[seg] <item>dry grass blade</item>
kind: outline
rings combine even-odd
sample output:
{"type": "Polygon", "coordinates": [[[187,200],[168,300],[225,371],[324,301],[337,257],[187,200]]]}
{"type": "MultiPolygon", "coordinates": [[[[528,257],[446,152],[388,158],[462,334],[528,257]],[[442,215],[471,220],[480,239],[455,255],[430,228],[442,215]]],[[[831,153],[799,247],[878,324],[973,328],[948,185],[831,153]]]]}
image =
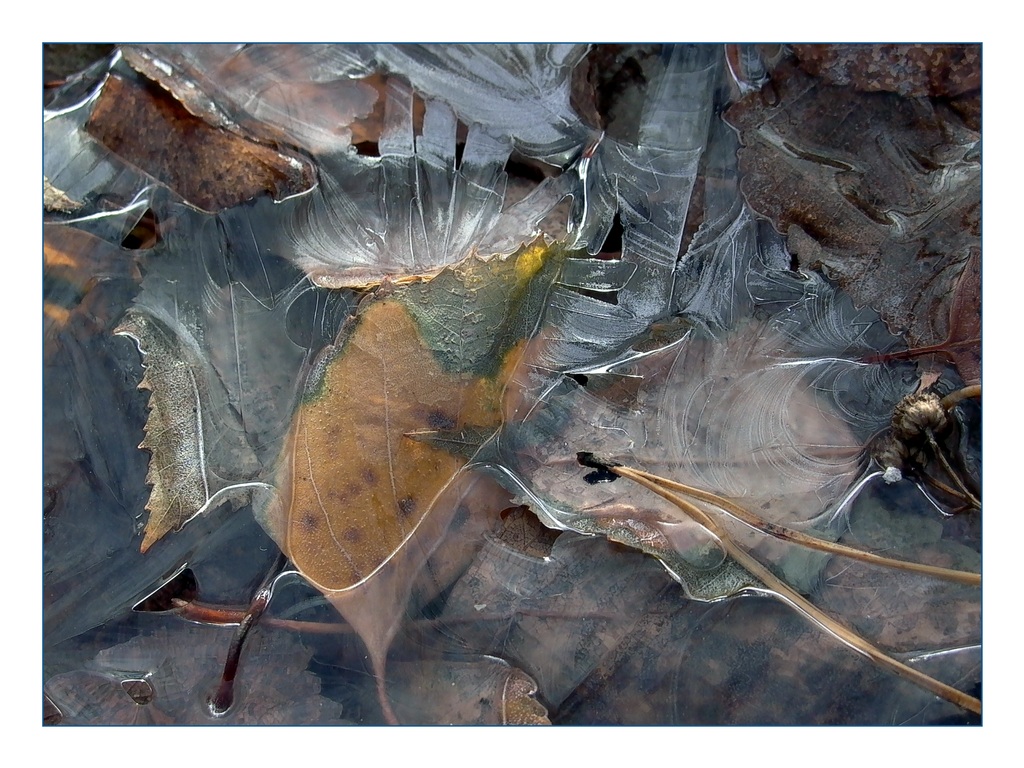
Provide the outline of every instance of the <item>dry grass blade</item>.
{"type": "Polygon", "coordinates": [[[727,554],[786,602],[810,620],[851,648],[863,654],[880,666],[897,675],[905,678],[945,700],[974,713],[981,714],[981,701],[914,669],[894,659],[862,637],[820,610],[779,578],[769,569],[736,544],[725,529],[710,515],[688,500],[665,487],[663,478],[653,479],[644,473],[623,466],[607,465],[607,469],[620,476],[628,478],[665,498],[716,536],[727,554]]]}
{"type": "Polygon", "coordinates": [[[779,539],[817,550],[884,567],[923,574],[940,579],[971,586],[981,586],[981,575],[973,573],[890,558],[844,545],[817,538],[764,520],[724,497],[637,469],[629,469],[634,473],[666,488],[677,491],[720,508],[750,527],[779,539]]]}

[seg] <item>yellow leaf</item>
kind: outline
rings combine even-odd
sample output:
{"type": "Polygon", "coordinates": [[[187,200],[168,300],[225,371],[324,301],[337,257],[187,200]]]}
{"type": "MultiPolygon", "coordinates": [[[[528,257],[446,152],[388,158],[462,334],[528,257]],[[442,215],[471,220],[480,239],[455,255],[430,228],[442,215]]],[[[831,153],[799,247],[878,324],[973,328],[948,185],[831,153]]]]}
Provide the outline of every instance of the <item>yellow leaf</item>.
{"type": "Polygon", "coordinates": [[[304,575],[324,591],[348,590],[369,578],[400,549],[424,519],[435,499],[467,460],[407,436],[411,433],[435,430],[456,430],[471,426],[496,429],[500,419],[499,402],[502,374],[494,379],[444,371],[430,351],[423,347],[416,323],[406,307],[394,298],[373,303],[358,319],[345,344],[324,363],[318,389],[299,407],[288,441],[286,461],[278,474],[284,515],[283,538],[285,551],[304,575]]]}

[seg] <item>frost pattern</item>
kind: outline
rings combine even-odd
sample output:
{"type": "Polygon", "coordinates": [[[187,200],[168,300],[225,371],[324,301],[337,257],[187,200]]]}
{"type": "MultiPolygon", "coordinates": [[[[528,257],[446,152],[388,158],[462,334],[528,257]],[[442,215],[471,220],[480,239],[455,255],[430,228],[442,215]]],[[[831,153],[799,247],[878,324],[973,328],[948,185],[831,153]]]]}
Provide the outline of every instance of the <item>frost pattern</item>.
{"type": "Polygon", "coordinates": [[[359,286],[405,276],[430,276],[478,251],[486,258],[499,248],[508,254],[538,234],[537,224],[563,196],[539,190],[509,210],[510,221],[502,221],[507,177],[503,168],[511,150],[510,140],[476,124],[469,127],[461,162],[456,168],[457,117],[448,105],[438,100],[427,100],[420,136],[414,135],[414,91],[397,79],[390,79],[387,88],[384,125],[379,144],[380,158],[367,158],[350,154],[334,154],[321,158],[321,186],[301,202],[295,217],[286,222],[281,248],[320,285],[328,287],[359,286]],[[488,251],[479,247],[492,232],[488,251]]]}
{"type": "Polygon", "coordinates": [[[634,270],[619,292],[614,305],[583,294],[564,294],[550,310],[545,364],[557,369],[579,367],[642,333],[652,321],[670,312],[673,286],[672,276],[678,257],[690,197],[708,137],[713,102],[713,88],[719,68],[719,52],[710,46],[673,46],[666,52],[663,70],[648,89],[636,138],[632,141],[604,137],[577,165],[580,181],[572,218],[572,243],[595,255],[602,247],[617,215],[623,227],[621,261],[633,265],[634,270]]]}
{"type": "Polygon", "coordinates": [[[317,154],[347,149],[352,139],[351,124],[371,111],[378,97],[373,87],[354,78],[369,73],[358,49],[334,45],[174,45],[124,46],[123,56],[134,67],[170,90],[188,109],[211,124],[256,136],[283,140],[317,154]]]}
{"type": "Polygon", "coordinates": [[[524,154],[562,163],[583,144],[589,132],[572,109],[569,98],[572,69],[586,53],[586,46],[521,44],[517,45],[400,45],[379,46],[374,56],[390,70],[406,76],[418,91],[428,96],[445,99],[465,124],[483,124],[496,134],[511,138],[524,154]]]}

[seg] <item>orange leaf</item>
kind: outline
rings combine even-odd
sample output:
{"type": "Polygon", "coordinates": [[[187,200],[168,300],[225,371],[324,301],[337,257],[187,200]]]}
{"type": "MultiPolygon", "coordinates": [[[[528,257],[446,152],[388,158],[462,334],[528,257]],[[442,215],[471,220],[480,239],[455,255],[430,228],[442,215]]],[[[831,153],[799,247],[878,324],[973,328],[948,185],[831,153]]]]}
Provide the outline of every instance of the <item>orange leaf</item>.
{"type": "Polygon", "coordinates": [[[323,590],[338,591],[352,588],[369,578],[402,547],[422,521],[436,498],[466,460],[410,438],[406,434],[426,430],[450,430],[472,425],[498,427],[497,388],[484,378],[447,374],[420,341],[417,327],[407,308],[391,298],[371,305],[358,321],[344,347],[325,362],[319,388],[299,409],[288,441],[287,462],[281,471],[279,487],[284,504],[284,550],[305,576],[323,590]]]}

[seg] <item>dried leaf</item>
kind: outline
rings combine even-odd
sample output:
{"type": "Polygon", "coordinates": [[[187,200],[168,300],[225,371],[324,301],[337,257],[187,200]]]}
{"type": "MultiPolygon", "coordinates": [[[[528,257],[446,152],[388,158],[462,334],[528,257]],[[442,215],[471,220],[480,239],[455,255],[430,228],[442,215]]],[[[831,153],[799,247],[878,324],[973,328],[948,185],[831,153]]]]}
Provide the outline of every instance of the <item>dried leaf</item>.
{"type": "Polygon", "coordinates": [[[399,549],[427,513],[433,501],[464,461],[408,437],[408,433],[424,430],[497,427],[497,388],[484,379],[452,380],[422,344],[413,318],[400,302],[387,300],[377,302],[361,313],[344,346],[321,362],[323,377],[314,384],[298,412],[288,443],[287,459],[280,473],[279,488],[289,507],[284,549],[309,580],[328,592],[348,589],[366,580],[399,549]]]}
{"type": "Polygon", "coordinates": [[[228,208],[263,193],[268,193],[279,199],[307,190],[313,185],[314,177],[311,166],[303,160],[219,131],[189,114],[169,94],[154,86],[146,87],[112,74],[106,82],[88,123],[88,131],[112,151],[166,184],[194,206],[210,211],[228,208]],[[131,115],[130,121],[124,118],[126,112],[131,115]]]}
{"type": "Polygon", "coordinates": [[[347,151],[350,145],[369,140],[376,141],[379,127],[369,133],[359,120],[371,113],[378,99],[377,78],[355,79],[368,72],[357,47],[332,45],[176,45],[122,46],[122,54],[131,66],[165,88],[193,114],[209,123],[250,137],[295,145],[317,154],[347,151]]]}
{"type": "Polygon", "coordinates": [[[86,324],[95,326],[97,333],[106,332],[123,310],[123,303],[113,302],[106,296],[116,284],[121,290],[114,292],[125,302],[141,276],[130,253],[85,232],[66,227],[50,225],[44,228],[43,241],[44,295],[44,354],[48,356],[55,351],[51,341],[74,315],[81,317],[86,324]]]}
{"type": "Polygon", "coordinates": [[[143,552],[168,533],[225,498],[246,498],[252,488],[269,479],[301,388],[300,379],[320,339],[314,330],[296,344],[289,332],[326,321],[321,307],[301,307],[303,297],[311,289],[290,265],[254,250],[255,234],[249,212],[244,209],[211,220],[200,214],[181,214],[174,232],[148,254],[142,291],[116,333],[133,337],[144,357],[145,376],[142,386],[152,392],[144,446],[152,452],[148,481],[153,485],[143,552]]]}
{"type": "MultiPolygon", "coordinates": [[[[966,385],[981,384],[981,259],[978,251],[972,251],[957,281],[950,306],[949,330],[945,339],[940,343],[872,357],[871,361],[904,359],[937,354],[952,361],[966,385]]],[[[934,363],[922,373],[922,381],[931,382],[938,378],[942,368],[934,363]]]]}
{"type": "Polygon", "coordinates": [[[961,376],[966,384],[981,383],[981,259],[979,252],[973,251],[957,283],[950,310],[950,332],[944,344],[949,350],[961,376]]]}
{"type": "Polygon", "coordinates": [[[560,253],[536,246],[510,258],[468,262],[422,287],[412,286],[394,295],[371,299],[317,363],[293,423],[276,481],[280,493],[258,512],[261,522],[305,577],[325,594],[365,640],[382,687],[386,655],[417,571],[443,535],[457,506],[438,502],[469,458],[415,438],[424,434],[458,441],[470,433],[484,440],[500,426],[503,388],[521,353],[523,341],[535,328],[540,308],[561,263],[560,253]]]}
{"type": "Polygon", "coordinates": [[[404,724],[517,725],[550,725],[545,707],[536,700],[537,685],[528,675],[499,658],[484,657],[477,661],[429,661],[398,663],[391,666],[396,713],[404,724]]]}
{"type": "MultiPolygon", "coordinates": [[[[473,565],[453,587],[441,616],[447,634],[465,648],[507,659],[536,680],[547,704],[556,709],[580,682],[611,652],[661,591],[668,589],[679,599],[679,590],[653,559],[617,547],[600,538],[545,531],[533,514],[507,516],[502,527],[489,537],[473,565]],[[544,540],[549,552],[543,555],[534,551],[535,543],[521,540],[524,518],[546,533],[544,540]]],[[[541,538],[536,529],[527,532],[530,539],[541,538]]]]}
{"type": "Polygon", "coordinates": [[[806,44],[791,46],[803,70],[832,84],[851,85],[859,90],[895,92],[907,97],[936,96],[955,96],[981,88],[981,45],[889,44],[806,44]]]}
{"type": "Polygon", "coordinates": [[[146,507],[150,514],[141,546],[143,553],[168,532],[180,529],[190,518],[204,511],[217,487],[211,488],[211,482],[215,482],[206,464],[205,440],[209,438],[209,419],[203,416],[209,399],[199,359],[184,348],[160,321],[131,310],[115,330],[115,334],[130,336],[136,341],[143,356],[144,375],[139,387],[151,391],[145,439],[138,447],[148,449],[152,455],[146,481],[152,488],[146,507]]]}
{"type": "MultiPolygon", "coordinates": [[[[867,351],[896,343],[871,311],[861,310],[819,276],[797,275],[745,248],[731,266],[744,280],[732,307],[732,327],[713,333],[681,323],[663,325],[617,358],[574,370],[575,381],[567,378],[540,389],[530,377],[517,375],[513,416],[504,424],[497,455],[481,457],[552,526],[604,534],[662,558],[694,597],[726,596],[753,584],[738,574],[724,571],[720,552],[706,533],[653,493],[589,478],[576,462],[576,452],[588,452],[729,497],[778,524],[809,523],[836,502],[863,473],[866,442],[887,423],[892,406],[917,383],[908,369],[861,363],[867,351]]],[[[822,559],[777,552],[790,579],[805,588],[816,580],[822,559]]],[[[736,226],[751,232],[757,224],[742,214],[736,226]]],[[[738,239],[739,233],[726,227],[722,238],[738,239]]],[[[698,313],[707,311],[703,302],[693,305],[698,313]]],[[[528,354],[524,368],[535,362],[528,354]]]]}
{"type": "Polygon", "coordinates": [[[45,210],[66,213],[72,212],[81,208],[82,203],[71,199],[67,194],[53,185],[44,174],[43,181],[43,206],[45,210]]]}
{"type": "Polygon", "coordinates": [[[980,250],[980,137],[944,106],[922,99],[906,99],[894,94],[865,94],[816,81],[787,63],[775,70],[772,80],[780,99],[769,106],[755,92],[730,107],[726,119],[741,130],[740,166],[743,190],[753,209],[769,217],[780,232],[788,235],[788,248],[805,265],[817,265],[840,284],[859,305],[875,308],[894,333],[906,333],[910,346],[929,344],[944,337],[952,286],[971,250],[980,250]]]}

